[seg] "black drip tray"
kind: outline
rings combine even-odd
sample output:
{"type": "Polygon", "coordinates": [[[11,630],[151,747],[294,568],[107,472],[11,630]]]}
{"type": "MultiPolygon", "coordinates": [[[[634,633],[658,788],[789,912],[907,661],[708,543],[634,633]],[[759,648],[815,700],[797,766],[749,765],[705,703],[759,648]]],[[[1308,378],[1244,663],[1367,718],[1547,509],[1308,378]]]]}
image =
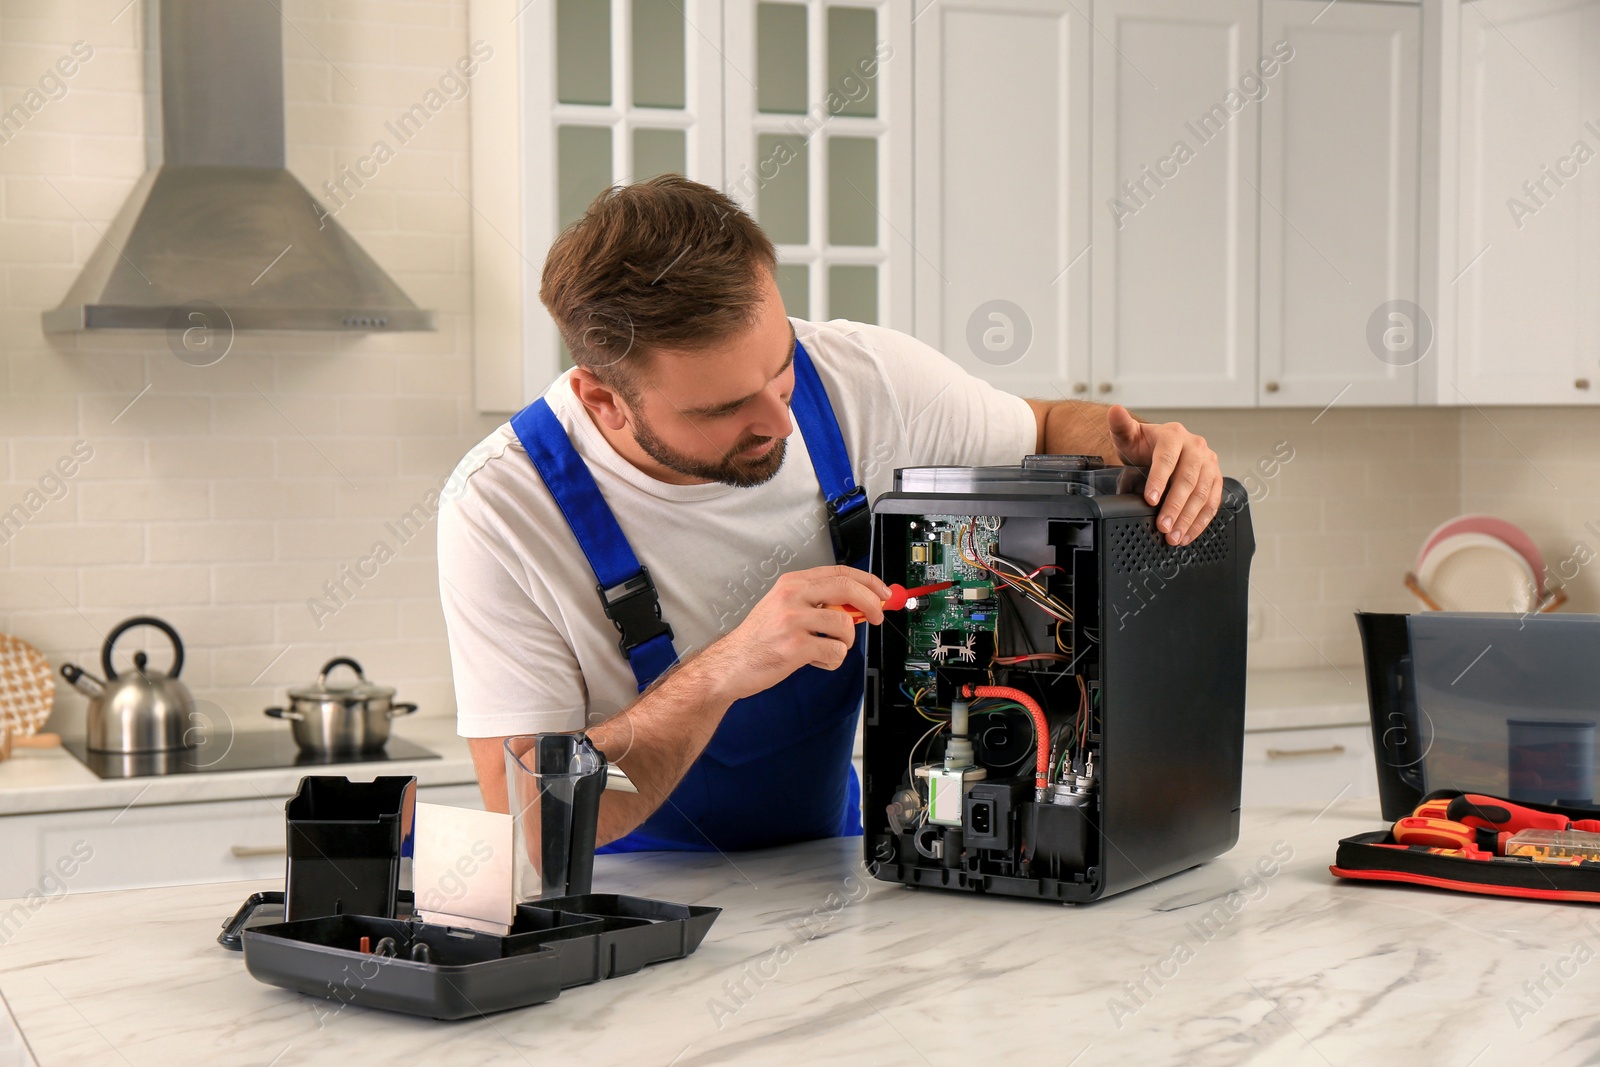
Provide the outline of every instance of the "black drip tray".
{"type": "Polygon", "coordinates": [[[439,758],[437,754],[418,744],[392,735],[383,750],[367,753],[328,755],[308,755],[300,751],[288,729],[240,731],[229,737],[225,732],[189,750],[121,755],[88,751],[85,739],[65,740],[62,745],[101,779],[110,779],[286,768],[313,768],[439,758]]]}
{"type": "MultiPolygon", "coordinates": [[[[505,937],[411,920],[340,915],[246,928],[241,934],[246,967],[252,976],[267,984],[362,1006],[439,1019],[461,1019],[553,1000],[563,989],[633,973],[648,965],[686,957],[700,945],[721,910],[619,895],[593,894],[545,900],[519,907],[510,933],[505,937]],[[361,952],[362,936],[375,949],[385,936],[393,940],[394,956],[361,952]]],[[[254,898],[240,910],[243,917],[254,898]]]]}

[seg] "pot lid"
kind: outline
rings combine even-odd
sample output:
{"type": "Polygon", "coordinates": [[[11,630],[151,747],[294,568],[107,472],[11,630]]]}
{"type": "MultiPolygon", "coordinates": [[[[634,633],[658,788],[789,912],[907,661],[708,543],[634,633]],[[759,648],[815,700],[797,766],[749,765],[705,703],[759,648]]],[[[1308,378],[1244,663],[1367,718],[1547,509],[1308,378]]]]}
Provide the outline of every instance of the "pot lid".
{"type": "Polygon", "coordinates": [[[323,666],[315,683],[307,686],[290,688],[287,693],[291,699],[334,699],[350,702],[392,698],[396,691],[393,687],[380,686],[367,680],[359,663],[349,657],[336,657],[323,666]],[[340,666],[347,666],[356,674],[356,681],[345,685],[328,683],[328,675],[340,666]]]}

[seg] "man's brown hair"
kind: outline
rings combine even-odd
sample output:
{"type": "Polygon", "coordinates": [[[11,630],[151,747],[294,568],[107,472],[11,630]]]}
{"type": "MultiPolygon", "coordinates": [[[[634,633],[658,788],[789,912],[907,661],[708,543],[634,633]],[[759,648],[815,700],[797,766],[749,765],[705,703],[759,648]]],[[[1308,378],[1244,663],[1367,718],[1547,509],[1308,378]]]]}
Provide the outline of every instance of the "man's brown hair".
{"type": "Polygon", "coordinates": [[[754,220],[723,192],[676,174],[607,189],[553,242],[544,266],[540,294],[576,363],[631,398],[639,365],[655,348],[693,348],[726,338],[752,325],[762,298],[764,273],[776,267],[775,248],[754,220]]]}

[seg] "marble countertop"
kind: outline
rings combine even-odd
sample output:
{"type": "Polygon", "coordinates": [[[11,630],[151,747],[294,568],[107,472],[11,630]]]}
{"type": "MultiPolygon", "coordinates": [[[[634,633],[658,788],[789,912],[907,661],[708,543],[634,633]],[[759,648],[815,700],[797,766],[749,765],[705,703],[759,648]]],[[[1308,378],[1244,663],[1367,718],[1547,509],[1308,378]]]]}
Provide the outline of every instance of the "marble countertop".
{"type": "MultiPolygon", "coordinates": [[[[0,763],[0,816],[46,812],[122,808],[137,802],[140,806],[292,796],[307,768],[295,767],[268,770],[197,773],[159,777],[101,780],[65,749],[16,749],[10,759],[0,763]]],[[[429,717],[398,723],[393,733],[439,753],[440,760],[399,760],[386,763],[318,766],[317,773],[343,773],[355,780],[368,780],[379,774],[416,775],[421,786],[468,784],[476,781],[466,741],[456,735],[454,718],[429,717]]]]}
{"type": "Polygon", "coordinates": [[[68,894],[21,918],[0,947],[0,1054],[25,1040],[38,1064],[106,1065],[505,1064],[585,1063],[683,1067],[735,1063],[853,1063],[967,1066],[988,1061],[1069,1065],[1406,1063],[1466,1067],[1524,1061],[1556,1066],[1600,1057],[1586,968],[1600,945],[1600,909],[1339,882],[1327,872],[1339,837],[1380,826],[1375,800],[1319,807],[1249,809],[1239,844],[1223,858],[1139,890],[1080,908],[900,887],[866,877],[857,840],[825,841],[754,853],[608,856],[596,860],[595,888],[719,906],[725,910],[696,955],[567,993],[548,1004],[454,1024],[415,1019],[294,994],[252,980],[239,957],[214,944],[219,924],[258,883],[235,883],[106,894],[68,894]]]}

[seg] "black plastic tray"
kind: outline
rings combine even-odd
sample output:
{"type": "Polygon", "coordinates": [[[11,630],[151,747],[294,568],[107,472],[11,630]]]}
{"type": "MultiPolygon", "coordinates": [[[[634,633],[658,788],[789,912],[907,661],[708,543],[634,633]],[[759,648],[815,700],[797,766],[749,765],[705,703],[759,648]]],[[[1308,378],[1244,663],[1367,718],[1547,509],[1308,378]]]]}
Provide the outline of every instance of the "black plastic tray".
{"type": "Polygon", "coordinates": [[[357,1005],[441,1019],[461,1019],[544,1002],[556,998],[562,989],[559,956],[553,951],[541,950],[506,956],[502,937],[421,923],[367,916],[339,915],[268,925],[243,933],[245,967],[255,979],[291,990],[357,1005]],[[359,941],[365,934],[375,946],[383,937],[393,937],[399,952],[394,958],[359,951],[359,941]],[[413,945],[427,944],[431,958],[425,963],[410,958],[413,945]]]}
{"type": "MultiPolygon", "coordinates": [[[[242,950],[242,934],[244,930],[285,921],[286,897],[284,891],[265,891],[252,894],[229,919],[225,921],[217,940],[223,947],[236,951],[242,950]]],[[[397,893],[397,911],[401,917],[409,916],[413,909],[413,895],[411,891],[402,890],[397,893]]]]}
{"type": "Polygon", "coordinates": [[[553,1000],[563,989],[637,972],[646,966],[687,956],[697,948],[720,912],[719,908],[676,904],[624,895],[592,894],[549,899],[519,906],[509,935],[501,936],[410,920],[342,915],[248,927],[250,913],[268,902],[255,900],[273,894],[256,894],[242,907],[223,934],[238,924],[247,970],[255,979],[284,988],[362,1006],[440,1019],[461,1019],[553,1000]],[[395,957],[360,952],[362,935],[375,947],[383,936],[395,939],[395,957]],[[413,945],[427,945],[427,961],[412,960],[413,945]]]}
{"type": "Polygon", "coordinates": [[[634,973],[649,965],[685,957],[699,946],[721,909],[685,905],[615,894],[591,894],[542,900],[518,907],[518,920],[508,941],[533,937],[562,955],[564,988],[634,973]],[[519,934],[518,926],[544,922],[547,914],[557,921],[580,924],[557,929],[553,936],[540,937],[537,933],[519,934]]]}

